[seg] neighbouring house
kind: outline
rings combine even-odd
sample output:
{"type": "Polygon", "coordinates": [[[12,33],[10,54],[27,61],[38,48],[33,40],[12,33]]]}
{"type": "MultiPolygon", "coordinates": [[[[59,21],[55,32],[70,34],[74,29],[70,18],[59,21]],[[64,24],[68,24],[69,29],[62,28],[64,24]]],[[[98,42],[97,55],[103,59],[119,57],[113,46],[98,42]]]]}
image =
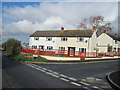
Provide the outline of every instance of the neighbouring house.
{"type": "Polygon", "coordinates": [[[29,45],[29,43],[25,43],[24,41],[24,43],[20,45],[23,47],[28,47],[29,45]]]}
{"type": "Polygon", "coordinates": [[[97,38],[97,44],[98,52],[120,52],[120,39],[118,39],[118,37],[117,33],[114,35],[107,33],[106,33],[105,29],[102,34],[97,38]]]}
{"type": "MultiPolygon", "coordinates": [[[[58,30],[54,31],[56,30],[42,31],[37,31],[35,32],[31,35],[30,36],[29,46],[34,49],[39,49],[37,48],[49,50],[55,49],[60,50],[66,50],[69,52],[66,53],[70,54],[71,52],[69,51],[74,51],[87,52],[96,52],[97,48],[97,41],[96,30],[94,26],[93,29],[94,30],[64,30],[63,26],[62,28],[61,26],[61,30],[58,30]]],[[[74,52],[73,54],[75,54],[74,52]]]]}

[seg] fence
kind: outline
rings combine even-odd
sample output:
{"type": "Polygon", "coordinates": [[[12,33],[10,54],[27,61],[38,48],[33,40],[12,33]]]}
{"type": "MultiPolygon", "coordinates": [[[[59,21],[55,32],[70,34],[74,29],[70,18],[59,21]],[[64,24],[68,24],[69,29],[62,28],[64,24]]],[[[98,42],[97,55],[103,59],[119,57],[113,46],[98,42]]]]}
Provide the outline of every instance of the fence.
{"type": "Polygon", "coordinates": [[[120,56],[120,52],[103,52],[99,53],[93,52],[81,52],[77,51],[65,50],[49,49],[39,49],[25,48],[21,47],[20,50],[20,52],[25,53],[33,54],[40,55],[44,55],[59,56],[64,56],[68,57],[66,56],[73,57],[82,57],[80,58],[84,57],[83,58],[89,57],[87,58],[98,57],[109,57],[120,56]]]}

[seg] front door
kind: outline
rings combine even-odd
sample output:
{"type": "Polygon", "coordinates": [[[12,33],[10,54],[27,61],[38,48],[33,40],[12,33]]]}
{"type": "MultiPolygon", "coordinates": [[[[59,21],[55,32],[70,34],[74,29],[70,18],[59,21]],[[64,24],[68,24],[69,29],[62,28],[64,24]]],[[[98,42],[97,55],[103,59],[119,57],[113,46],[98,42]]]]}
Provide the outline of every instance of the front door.
{"type": "Polygon", "coordinates": [[[68,55],[71,56],[75,56],[75,47],[68,47],[68,55]]]}
{"type": "Polygon", "coordinates": [[[43,45],[39,45],[39,49],[42,50],[44,49],[44,46],[43,45]]]}

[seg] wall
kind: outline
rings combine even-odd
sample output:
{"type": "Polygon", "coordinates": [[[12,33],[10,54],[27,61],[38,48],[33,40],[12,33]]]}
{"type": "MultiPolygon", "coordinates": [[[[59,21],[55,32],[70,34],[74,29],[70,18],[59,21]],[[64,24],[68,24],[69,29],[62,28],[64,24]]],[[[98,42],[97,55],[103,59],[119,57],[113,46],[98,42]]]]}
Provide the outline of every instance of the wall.
{"type": "MultiPolygon", "coordinates": [[[[106,33],[103,33],[97,38],[98,48],[99,49],[99,52],[107,52],[108,51],[108,44],[109,44],[109,46],[112,46],[112,49],[114,49],[114,48],[118,48],[118,44],[115,43],[115,40],[114,40],[109,36],[106,33]],[[104,47],[103,47],[104,46],[104,47]],[[103,49],[104,48],[104,49],[103,49]]],[[[119,43],[119,42],[118,42],[119,43]]]]}
{"type": "Polygon", "coordinates": [[[94,32],[91,38],[90,39],[90,40],[89,49],[90,47],[89,52],[96,52],[97,46],[97,40],[96,31],[94,31],[94,32]]]}
{"type": "Polygon", "coordinates": [[[61,37],[56,37],[56,49],[59,49],[59,47],[65,47],[65,50],[68,50],[68,47],[76,47],[75,50],[75,51],[79,51],[79,48],[86,48],[87,51],[88,49],[88,39],[90,38],[86,37],[84,38],[84,42],[80,41],[82,42],[77,41],[77,37],[66,37],[69,39],[66,41],[61,41],[61,37]],[[85,42],[87,39],[87,43],[85,42]]]}
{"type": "Polygon", "coordinates": [[[41,45],[46,46],[43,48],[47,49],[47,46],[53,46],[53,49],[57,48],[56,47],[56,37],[52,37],[52,41],[46,41],[46,37],[39,37],[39,40],[34,40],[34,37],[30,37],[29,44],[29,46],[36,45],[37,45],[38,48],[40,44],[41,45]]]}

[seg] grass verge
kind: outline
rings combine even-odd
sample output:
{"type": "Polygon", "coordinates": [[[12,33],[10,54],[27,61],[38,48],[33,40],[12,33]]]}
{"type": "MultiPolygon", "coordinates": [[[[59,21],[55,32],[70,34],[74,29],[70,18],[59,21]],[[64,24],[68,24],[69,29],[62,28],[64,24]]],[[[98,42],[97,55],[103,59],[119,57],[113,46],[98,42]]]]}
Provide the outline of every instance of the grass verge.
{"type": "Polygon", "coordinates": [[[30,54],[20,54],[16,56],[11,57],[14,59],[18,61],[26,61],[39,62],[43,62],[47,61],[47,59],[42,57],[38,55],[39,56],[35,59],[31,57],[28,58],[24,56],[28,55],[32,55],[30,54]]]}

